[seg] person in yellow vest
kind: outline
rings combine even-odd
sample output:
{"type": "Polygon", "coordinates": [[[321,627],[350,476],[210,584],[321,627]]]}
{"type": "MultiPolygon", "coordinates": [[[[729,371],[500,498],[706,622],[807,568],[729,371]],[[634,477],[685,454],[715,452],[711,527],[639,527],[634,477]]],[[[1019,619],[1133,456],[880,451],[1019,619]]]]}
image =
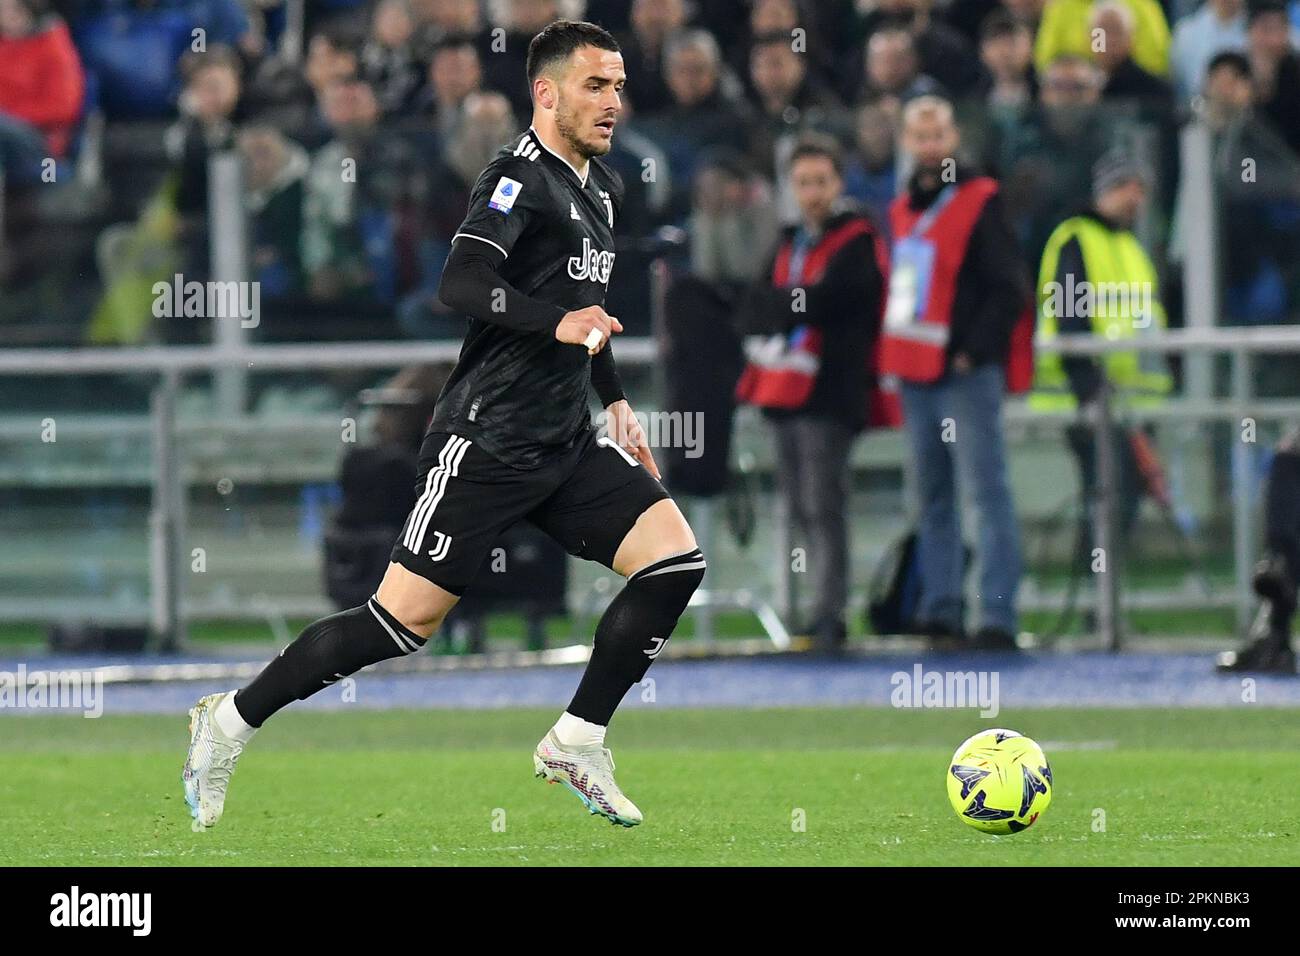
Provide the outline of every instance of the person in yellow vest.
{"type": "MultiPolygon", "coordinates": [[[[1046,344],[1059,333],[1089,333],[1111,339],[1131,339],[1166,328],[1165,312],[1159,300],[1156,268],[1132,230],[1147,197],[1146,173],[1138,163],[1125,154],[1111,153],[1102,157],[1093,169],[1093,201],[1087,209],[1059,224],[1049,237],[1042,256],[1037,286],[1039,342],[1046,344]]],[[[1029,399],[1030,408],[1042,411],[1073,409],[1095,401],[1104,380],[1110,383],[1115,417],[1121,419],[1125,411],[1163,401],[1173,386],[1162,355],[1148,351],[1112,351],[1097,359],[1089,356],[1064,357],[1048,348],[1038,349],[1034,390],[1029,399]]],[[[1132,439],[1117,425],[1115,445],[1119,460],[1120,531],[1123,536],[1133,525],[1144,489],[1143,471],[1132,439]]],[[[1068,428],[1067,439],[1079,463],[1081,483],[1090,502],[1098,481],[1092,426],[1081,421],[1068,428]]]]}
{"type": "MultiPolygon", "coordinates": [[[[1095,45],[1105,38],[1089,30],[1095,4],[1094,0],[1049,0],[1044,9],[1035,40],[1034,62],[1041,75],[1058,56],[1071,55],[1089,58],[1096,52],[1095,45]]],[[[1171,35],[1167,19],[1158,0],[1120,0],[1132,12],[1134,21],[1132,58],[1141,69],[1159,78],[1168,77],[1171,35]]]]}

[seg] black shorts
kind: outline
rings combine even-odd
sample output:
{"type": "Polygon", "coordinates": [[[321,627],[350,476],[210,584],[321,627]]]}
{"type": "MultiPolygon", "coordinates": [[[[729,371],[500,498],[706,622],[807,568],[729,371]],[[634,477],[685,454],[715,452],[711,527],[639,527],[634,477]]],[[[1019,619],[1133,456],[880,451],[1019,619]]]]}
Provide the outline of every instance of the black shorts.
{"type": "Polygon", "coordinates": [[[643,466],[610,440],[589,429],[556,458],[533,470],[519,470],[504,464],[466,438],[444,432],[429,432],[420,451],[416,503],[391,554],[392,561],[456,595],[462,595],[478,573],[499,536],[520,520],[529,520],[574,555],[611,567],[618,548],[641,514],[656,502],[671,496],[643,466]]]}

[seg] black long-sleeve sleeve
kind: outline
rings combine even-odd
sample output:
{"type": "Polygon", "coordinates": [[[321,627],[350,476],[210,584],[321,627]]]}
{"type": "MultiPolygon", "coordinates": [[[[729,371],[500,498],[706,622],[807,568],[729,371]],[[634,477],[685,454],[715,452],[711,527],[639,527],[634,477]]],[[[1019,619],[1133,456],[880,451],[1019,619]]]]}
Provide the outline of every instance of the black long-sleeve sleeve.
{"type": "MultiPolygon", "coordinates": [[[[1077,401],[1082,405],[1094,398],[1101,384],[1101,374],[1097,360],[1086,356],[1062,356],[1062,366],[1077,401]]],[[[1061,247],[1054,279],[1062,293],[1060,297],[1064,301],[1064,291],[1076,288],[1088,278],[1080,244],[1077,238],[1071,238],[1061,247]]],[[[1072,303],[1065,303],[1064,314],[1056,316],[1057,328],[1061,334],[1092,333],[1088,319],[1072,307],[1072,303]]]]}
{"type": "Polygon", "coordinates": [[[463,237],[455,241],[443,271],[438,292],[439,299],[450,308],[479,320],[523,332],[553,332],[567,311],[563,307],[534,299],[521,293],[502,278],[498,270],[507,257],[491,244],[471,237],[463,237]]]}
{"type": "Polygon", "coordinates": [[[958,296],[953,313],[950,350],[952,354],[965,353],[974,365],[1005,362],[1008,353],[1011,334],[1028,301],[1028,286],[1025,267],[1010,219],[999,196],[994,195],[987,201],[971,233],[959,281],[958,296]]]}

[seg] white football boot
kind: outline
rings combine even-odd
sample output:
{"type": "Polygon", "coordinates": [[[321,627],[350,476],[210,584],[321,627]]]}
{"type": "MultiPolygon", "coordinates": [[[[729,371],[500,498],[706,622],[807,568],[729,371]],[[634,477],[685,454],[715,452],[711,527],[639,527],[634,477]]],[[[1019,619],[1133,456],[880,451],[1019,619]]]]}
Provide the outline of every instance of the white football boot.
{"type": "Polygon", "coordinates": [[[198,826],[205,828],[213,827],[222,816],[229,780],[244,746],[244,742],[225,736],[214,718],[214,713],[221,700],[234,691],[202,697],[189,712],[191,740],[182,775],[186,801],[198,826]]]}
{"type": "Polygon", "coordinates": [[[579,747],[566,747],[561,744],[552,729],[539,743],[534,754],[535,775],[551,783],[562,783],[580,799],[592,815],[602,815],[613,824],[631,827],[641,823],[643,819],[641,812],[622,792],[614,778],[614,764],[610,750],[601,746],[579,747]]]}

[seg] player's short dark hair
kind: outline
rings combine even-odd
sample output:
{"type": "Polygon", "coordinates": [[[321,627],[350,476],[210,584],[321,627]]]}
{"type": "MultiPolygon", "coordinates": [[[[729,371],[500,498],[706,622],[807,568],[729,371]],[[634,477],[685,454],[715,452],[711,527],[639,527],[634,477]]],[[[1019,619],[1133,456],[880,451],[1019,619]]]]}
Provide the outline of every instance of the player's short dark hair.
{"type": "Polygon", "coordinates": [[[843,176],[843,152],[837,140],[826,134],[815,132],[809,132],[800,136],[791,154],[789,164],[791,169],[799,159],[810,157],[824,157],[830,161],[837,175],[843,176]]]}
{"type": "Polygon", "coordinates": [[[547,26],[531,40],[527,53],[526,72],[530,89],[537,76],[558,62],[566,60],[579,48],[590,46],[613,52],[621,52],[619,45],[613,36],[603,28],[591,22],[558,19],[547,26]]]}
{"type": "Polygon", "coordinates": [[[1223,67],[1227,67],[1233,70],[1241,79],[1250,80],[1252,76],[1252,70],[1249,60],[1243,53],[1233,50],[1222,50],[1216,54],[1209,60],[1206,70],[1206,77],[1223,67]]]}

